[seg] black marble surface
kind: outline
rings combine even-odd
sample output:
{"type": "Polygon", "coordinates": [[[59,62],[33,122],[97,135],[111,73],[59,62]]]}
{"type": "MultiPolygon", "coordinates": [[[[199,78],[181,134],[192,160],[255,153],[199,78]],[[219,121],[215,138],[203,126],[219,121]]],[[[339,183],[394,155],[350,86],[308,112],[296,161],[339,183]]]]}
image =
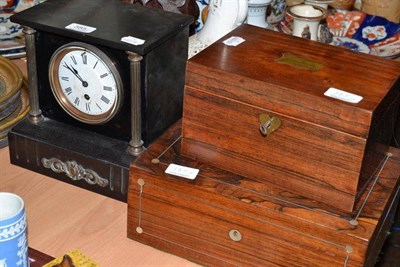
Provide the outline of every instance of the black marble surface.
{"type": "Polygon", "coordinates": [[[121,201],[126,202],[129,179],[129,170],[130,162],[136,158],[128,154],[127,149],[127,143],[66,124],[46,118],[44,121],[38,124],[32,124],[26,119],[21,122],[11,130],[8,136],[9,142],[10,159],[11,163],[47,176],[121,201]],[[55,158],[65,163],[73,161],[80,165],[83,169],[79,172],[79,168],[71,168],[68,172],[80,179],[74,179],[68,176],[66,169],[56,171],[45,166],[42,159],[50,159],[55,158]],[[89,170],[93,171],[103,179],[108,181],[106,185],[102,186],[98,184],[91,184],[86,181],[83,170],[89,170]]]}
{"type": "Polygon", "coordinates": [[[173,36],[192,23],[194,19],[190,16],[168,12],[159,9],[151,8],[146,8],[138,5],[134,5],[115,0],[49,0],[45,2],[12,16],[10,21],[39,30],[70,37],[75,39],[102,45],[121,50],[134,52],[143,55],[147,53],[173,36]],[[76,23],[96,28],[94,32],[86,34],[64,28],[72,23],[76,23]],[[145,44],[136,46],[121,41],[121,37],[131,36],[145,40],[145,44]]]}

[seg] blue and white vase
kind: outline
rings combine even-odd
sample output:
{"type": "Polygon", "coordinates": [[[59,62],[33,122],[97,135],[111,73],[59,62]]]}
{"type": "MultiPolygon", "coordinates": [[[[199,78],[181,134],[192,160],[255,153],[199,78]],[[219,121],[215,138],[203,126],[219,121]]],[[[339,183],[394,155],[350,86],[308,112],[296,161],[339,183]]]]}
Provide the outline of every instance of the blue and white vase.
{"type": "Polygon", "coordinates": [[[25,267],[29,266],[29,264],[27,234],[27,224],[24,203],[21,197],[12,193],[0,192],[0,267],[8,267],[12,266],[21,267],[25,267]]]}

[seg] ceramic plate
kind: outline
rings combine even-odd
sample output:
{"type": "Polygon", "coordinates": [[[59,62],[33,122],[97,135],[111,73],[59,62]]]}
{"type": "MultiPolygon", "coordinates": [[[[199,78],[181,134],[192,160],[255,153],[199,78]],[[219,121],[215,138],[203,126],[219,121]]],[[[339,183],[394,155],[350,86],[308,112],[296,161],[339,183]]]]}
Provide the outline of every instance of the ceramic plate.
{"type": "Polygon", "coordinates": [[[22,35],[8,40],[0,40],[1,43],[0,48],[0,55],[2,56],[10,59],[25,56],[26,52],[25,51],[25,40],[23,36],[22,35]]]}
{"type": "Polygon", "coordinates": [[[332,44],[338,46],[344,47],[355,51],[372,54],[377,56],[393,58],[400,56],[400,25],[389,21],[387,19],[377,16],[368,15],[364,13],[356,11],[345,11],[340,10],[328,16],[326,20],[329,28],[334,37],[332,44]]]}
{"type": "Polygon", "coordinates": [[[5,57],[12,58],[20,57],[25,55],[25,44],[21,26],[17,24],[10,21],[10,16],[18,12],[22,11],[35,5],[39,4],[39,0],[0,0],[0,43],[1,41],[0,50],[0,55],[5,57]]]}

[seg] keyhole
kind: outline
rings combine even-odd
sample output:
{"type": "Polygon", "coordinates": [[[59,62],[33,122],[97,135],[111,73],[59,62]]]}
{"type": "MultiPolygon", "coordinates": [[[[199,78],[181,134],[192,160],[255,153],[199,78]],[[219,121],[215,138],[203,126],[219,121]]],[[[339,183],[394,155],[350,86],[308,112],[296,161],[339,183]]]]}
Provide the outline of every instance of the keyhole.
{"type": "Polygon", "coordinates": [[[85,93],[84,97],[86,100],[90,100],[90,96],[86,94],[85,93]]]}

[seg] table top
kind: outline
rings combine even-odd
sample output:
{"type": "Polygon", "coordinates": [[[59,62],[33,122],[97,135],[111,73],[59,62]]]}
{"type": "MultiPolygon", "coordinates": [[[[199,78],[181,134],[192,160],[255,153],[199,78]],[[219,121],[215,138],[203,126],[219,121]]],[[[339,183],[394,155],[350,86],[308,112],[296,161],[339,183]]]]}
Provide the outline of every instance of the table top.
{"type": "Polygon", "coordinates": [[[12,192],[21,196],[24,200],[26,207],[28,226],[28,242],[29,246],[50,256],[59,257],[74,249],[78,249],[88,257],[102,267],[129,266],[169,266],[186,267],[199,266],[182,258],[160,251],[127,238],[127,204],[59,181],[10,164],[8,147],[0,149],[0,191],[12,192]]]}

